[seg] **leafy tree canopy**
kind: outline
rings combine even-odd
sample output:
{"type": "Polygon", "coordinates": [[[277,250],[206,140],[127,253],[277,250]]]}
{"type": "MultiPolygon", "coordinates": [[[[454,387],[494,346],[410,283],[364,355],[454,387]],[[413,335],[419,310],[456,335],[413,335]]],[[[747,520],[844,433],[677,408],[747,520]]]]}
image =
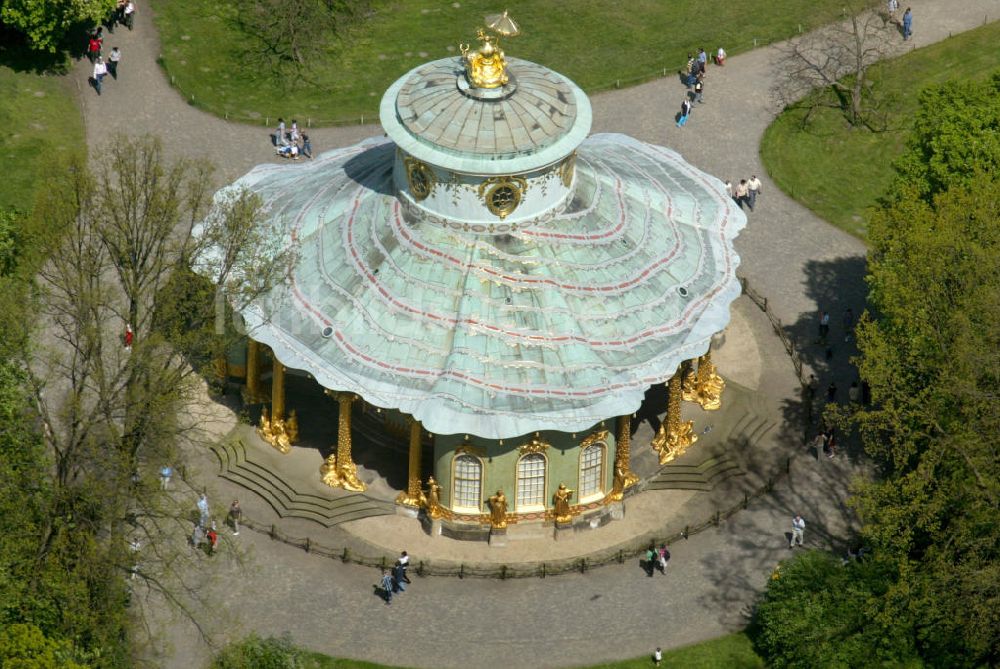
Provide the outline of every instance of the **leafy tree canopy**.
{"type": "Polygon", "coordinates": [[[907,150],[896,165],[901,183],[914,189],[897,195],[910,195],[914,192],[929,202],[933,197],[954,185],[969,184],[978,172],[995,173],[1000,169],[1000,72],[987,82],[979,83],[956,81],[943,86],[925,89],[920,95],[921,104],[907,150]]]}
{"type": "Polygon", "coordinates": [[[30,46],[36,50],[54,53],[69,30],[76,24],[96,24],[105,19],[115,6],[117,0],[0,0],[0,22],[24,34],[30,46]]]}

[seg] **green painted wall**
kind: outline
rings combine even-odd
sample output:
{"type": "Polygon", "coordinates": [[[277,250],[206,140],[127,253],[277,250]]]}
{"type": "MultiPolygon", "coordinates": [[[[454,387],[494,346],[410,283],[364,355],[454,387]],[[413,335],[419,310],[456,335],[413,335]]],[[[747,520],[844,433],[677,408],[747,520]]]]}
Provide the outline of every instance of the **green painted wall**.
{"type": "MultiPolygon", "coordinates": [[[[521,455],[519,448],[533,440],[534,434],[501,441],[455,435],[435,435],[434,477],[442,487],[442,504],[452,508],[452,480],[453,462],[457,450],[463,447],[471,449],[470,454],[479,458],[483,464],[482,502],[502,488],[507,498],[509,512],[518,512],[516,497],[516,475],[517,463],[521,455]]],[[[614,428],[615,420],[611,419],[585,432],[575,434],[556,432],[538,432],[538,440],[551,445],[541,453],[546,457],[546,488],[544,497],[547,509],[552,507],[551,499],[560,482],[579,492],[579,481],[581,442],[596,431],[607,430],[607,446],[602,474],[604,494],[610,491],[613,481],[613,466],[615,450],[614,428]]],[[[574,493],[573,504],[579,503],[579,496],[574,493]]]]}

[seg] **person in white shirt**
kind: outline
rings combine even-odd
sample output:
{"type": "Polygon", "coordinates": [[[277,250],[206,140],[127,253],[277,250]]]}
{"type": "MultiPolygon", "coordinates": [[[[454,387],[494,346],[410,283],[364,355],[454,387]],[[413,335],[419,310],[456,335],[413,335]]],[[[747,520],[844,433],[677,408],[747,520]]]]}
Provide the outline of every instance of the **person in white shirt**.
{"type": "Polygon", "coordinates": [[[720,66],[724,66],[726,58],[726,53],[723,47],[719,46],[716,53],[715,57],[715,61],[716,65],[720,66]]]}
{"type": "Polygon", "coordinates": [[[126,25],[130,31],[133,29],[134,21],[134,15],[136,10],[134,2],[130,0],[126,3],[123,12],[126,25]]]}
{"type": "Polygon", "coordinates": [[[107,65],[109,74],[116,80],[117,78],[117,67],[121,60],[121,52],[117,46],[114,46],[109,56],[107,65]]]}
{"type": "Polygon", "coordinates": [[[751,211],[754,209],[757,197],[761,191],[761,181],[754,174],[747,183],[748,191],[748,204],[751,211]]]}
{"type": "Polygon", "coordinates": [[[792,537],[789,544],[791,550],[796,543],[801,547],[803,544],[803,535],[806,524],[804,520],[800,515],[796,515],[793,519],[792,524],[792,537]]]}
{"type": "Polygon", "coordinates": [[[101,95],[102,80],[107,73],[108,69],[102,58],[98,57],[96,60],[93,71],[94,86],[98,95],[101,95]]]}

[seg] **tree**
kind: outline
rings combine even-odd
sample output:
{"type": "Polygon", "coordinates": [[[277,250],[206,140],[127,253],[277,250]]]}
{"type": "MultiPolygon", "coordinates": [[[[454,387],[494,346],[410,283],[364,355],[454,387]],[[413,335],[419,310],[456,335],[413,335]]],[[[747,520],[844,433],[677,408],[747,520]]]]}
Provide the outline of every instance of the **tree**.
{"type": "MultiPolygon", "coordinates": [[[[870,66],[885,57],[888,51],[890,29],[884,17],[859,2],[847,3],[851,15],[848,19],[788,41],[786,45],[779,47],[779,57],[775,66],[772,92],[777,102],[783,107],[799,104],[807,105],[809,112],[818,107],[834,104],[841,109],[852,127],[866,123],[877,106],[877,98],[872,80],[868,76],[870,66]],[[808,95],[819,89],[830,91],[830,96],[808,95]]],[[[804,117],[804,123],[810,117],[808,112],[804,117]]]]}
{"type": "Polygon", "coordinates": [[[28,624],[14,624],[5,629],[0,629],[0,664],[6,669],[84,669],[83,665],[78,664],[72,660],[72,648],[67,642],[56,641],[46,637],[38,627],[28,624]]]}
{"type": "Polygon", "coordinates": [[[776,668],[851,667],[886,665],[897,666],[915,658],[915,650],[911,640],[897,629],[872,620],[871,615],[891,576],[881,564],[865,561],[853,561],[845,565],[828,553],[809,551],[782,563],[769,582],[765,593],[755,609],[750,634],[758,651],[776,668]]]}
{"type": "Polygon", "coordinates": [[[907,142],[907,150],[895,164],[899,181],[915,189],[920,197],[929,203],[933,197],[955,185],[971,185],[980,173],[1000,173],[1000,71],[985,82],[967,82],[957,81],[923,90],[920,94],[920,107],[914,121],[914,128],[907,142]]]}
{"type": "Polygon", "coordinates": [[[350,24],[362,16],[367,9],[367,3],[344,0],[237,0],[237,23],[248,38],[244,55],[250,65],[268,69],[276,75],[285,75],[288,65],[299,71],[311,60],[321,55],[335,38],[343,33],[350,24]]]}
{"type": "Polygon", "coordinates": [[[859,326],[860,374],[871,386],[874,405],[855,416],[867,450],[881,467],[882,478],[859,488],[855,502],[864,523],[864,534],[879,560],[889,563],[899,576],[883,599],[881,617],[911,626],[922,657],[933,666],[963,667],[996,664],[1000,659],[1000,525],[995,521],[1000,499],[1000,421],[996,396],[1000,373],[1000,174],[979,172],[973,186],[955,185],[929,203],[919,198],[920,187],[904,183],[871,222],[869,238],[872,243],[869,265],[870,302],[878,318],[866,317],[859,326]]]}
{"type": "MultiPolygon", "coordinates": [[[[117,137],[101,153],[105,158],[96,178],[78,161],[55,173],[25,229],[32,246],[21,281],[24,300],[2,300],[9,309],[2,325],[11,336],[2,338],[29,410],[16,406],[2,416],[5,429],[15,416],[24,416],[30,428],[10,448],[35,456],[0,471],[3,482],[15,484],[0,495],[0,503],[24,507],[15,520],[30,525],[18,530],[17,570],[24,582],[9,584],[14,597],[48,635],[53,630],[102,651],[102,666],[127,666],[127,623],[123,608],[130,590],[143,585],[190,614],[204,570],[195,568],[182,539],[190,531],[187,502],[160,491],[155,479],[161,465],[182,463],[182,449],[215,438],[200,429],[205,385],[202,378],[220,334],[216,332],[213,282],[193,279],[192,269],[204,245],[191,232],[208,208],[208,165],[186,161],[167,162],[157,139],[117,137]],[[135,337],[129,349],[121,342],[126,322],[131,324],[135,337]],[[138,558],[129,546],[135,540],[141,548],[138,558]],[[34,438],[37,452],[27,448],[34,438]]],[[[213,220],[227,221],[229,234],[240,240],[254,237],[239,226],[256,227],[260,209],[243,205],[238,213],[227,212],[228,201],[222,201],[213,220]]],[[[227,261],[230,273],[278,280],[282,274],[259,262],[255,251],[237,252],[227,261]]],[[[9,617],[15,621],[27,614],[14,610],[9,617]]]]}
{"type": "MultiPolygon", "coordinates": [[[[874,580],[859,574],[869,590],[856,600],[855,581],[843,582],[815,565],[782,569],[781,585],[769,587],[758,616],[763,631],[758,644],[777,666],[791,666],[791,630],[816,641],[801,643],[802,652],[813,653],[832,638],[841,649],[864,648],[887,651],[872,662],[908,661],[912,649],[926,666],[956,668],[1000,665],[1000,418],[997,389],[1000,384],[1000,164],[997,148],[997,81],[979,85],[950,85],[925,93],[907,153],[897,166],[898,177],[869,222],[869,310],[857,325],[859,375],[870,386],[872,402],[848,417],[878,469],[877,479],[856,485],[851,503],[858,511],[874,580]],[[862,625],[816,587],[824,585],[854,601],[865,617],[862,625]],[[816,639],[811,626],[833,636],[816,639]]],[[[872,663],[828,654],[813,658],[814,666],[859,666],[872,663]]]]}
{"type": "Polygon", "coordinates": [[[107,17],[115,7],[116,0],[75,0],[71,2],[64,0],[0,0],[0,22],[24,34],[29,44],[33,49],[55,53],[66,34],[76,24],[84,24],[95,25],[107,17]]]}

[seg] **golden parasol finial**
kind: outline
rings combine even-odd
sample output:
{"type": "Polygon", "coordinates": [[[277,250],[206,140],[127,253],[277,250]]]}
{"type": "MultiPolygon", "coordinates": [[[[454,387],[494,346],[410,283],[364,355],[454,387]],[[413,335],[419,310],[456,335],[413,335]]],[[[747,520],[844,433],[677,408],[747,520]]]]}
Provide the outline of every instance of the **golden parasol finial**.
{"type": "Polygon", "coordinates": [[[485,20],[486,26],[496,34],[505,37],[512,37],[519,34],[519,27],[509,15],[507,9],[501,14],[486,15],[485,20]]]}

